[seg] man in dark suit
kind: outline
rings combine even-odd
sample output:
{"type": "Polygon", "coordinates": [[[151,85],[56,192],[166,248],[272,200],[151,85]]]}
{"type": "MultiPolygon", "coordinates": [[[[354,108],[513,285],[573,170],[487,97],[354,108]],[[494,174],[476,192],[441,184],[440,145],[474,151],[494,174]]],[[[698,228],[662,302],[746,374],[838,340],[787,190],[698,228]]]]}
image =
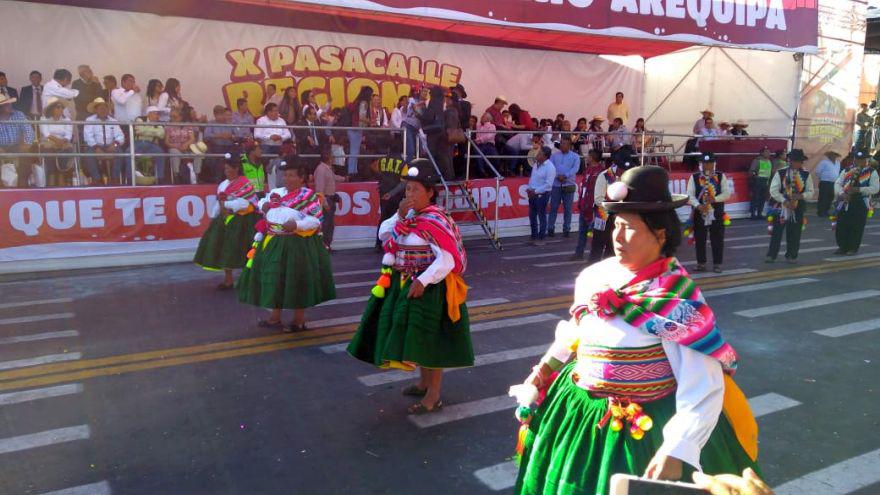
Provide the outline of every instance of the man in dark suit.
{"type": "Polygon", "coordinates": [[[0,95],[8,96],[9,98],[13,98],[18,99],[18,91],[14,88],[8,87],[8,81],[5,72],[0,72],[0,95]]]}
{"type": "Polygon", "coordinates": [[[42,80],[42,74],[35,70],[30,73],[29,78],[32,85],[26,86],[21,88],[20,95],[18,101],[18,110],[26,115],[33,120],[39,120],[42,115],[43,110],[42,105],[42,93],[43,89],[42,80]]]}
{"type": "MultiPolygon", "coordinates": [[[[321,123],[318,119],[315,107],[309,106],[306,110],[300,125],[309,127],[295,130],[295,136],[297,143],[297,150],[300,155],[320,155],[322,146],[325,144],[326,137],[320,128],[321,123]]],[[[301,158],[301,165],[305,165],[310,174],[321,159],[319,157],[301,158]]]]}

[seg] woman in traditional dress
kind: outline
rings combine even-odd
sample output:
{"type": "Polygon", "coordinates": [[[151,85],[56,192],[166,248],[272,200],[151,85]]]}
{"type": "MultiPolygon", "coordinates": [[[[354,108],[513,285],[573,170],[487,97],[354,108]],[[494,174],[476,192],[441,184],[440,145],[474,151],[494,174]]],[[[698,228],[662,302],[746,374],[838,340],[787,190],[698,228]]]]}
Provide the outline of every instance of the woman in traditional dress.
{"type": "Polygon", "coordinates": [[[253,240],[256,224],[260,217],[256,209],[257,195],[251,183],[242,173],[241,157],[227,154],[224,170],[226,180],[220,183],[217,190],[217,204],[212,221],[201,239],[193,262],[207,270],[225,270],[225,281],[216,287],[220,290],[227,290],[233,287],[233,270],[243,268],[247,262],[246,255],[253,240]]]}
{"type": "Polygon", "coordinates": [[[260,320],[259,327],[281,329],[286,332],[306,331],[305,309],[336,298],[336,294],[329,254],[324,246],[320,230],[323,211],[320,199],[316,193],[305,186],[307,175],[302,168],[291,165],[282,165],[285,187],[273,189],[266,198],[260,200],[259,207],[265,216],[265,220],[258,223],[252,250],[248,255],[250,259],[236,285],[239,301],[272,310],[268,319],[260,320]],[[281,320],[282,309],[292,309],[294,313],[292,323],[285,328],[281,320]]]}
{"type": "Polygon", "coordinates": [[[431,172],[431,163],[425,159],[413,160],[406,176],[405,194],[396,213],[381,224],[379,234],[385,253],[382,262],[381,275],[368,302],[358,330],[348,346],[348,352],[357,359],[384,368],[397,368],[411,371],[420,366],[420,380],[404,389],[402,394],[422,398],[407,410],[414,415],[433,412],[443,407],[440,395],[443,368],[473,366],[474,360],[466,301],[467,288],[461,276],[466,267],[466,256],[458,227],[442,208],[435,205],[437,176],[431,172]]]}
{"type": "Polygon", "coordinates": [[[737,354],[723,339],[715,325],[715,319],[697,287],[673,254],[681,241],[681,228],[674,209],[687,203],[687,197],[668,193],[668,174],[661,167],[647,166],[631,168],[611,187],[604,207],[616,215],[613,239],[616,256],[586,268],[577,278],[571,320],[558,323],[555,342],[524,383],[511,389],[521,406],[516,413],[523,423],[518,451],[522,454],[516,492],[522,494],[606,494],[611,474],[622,473],[669,480],[690,479],[693,470],[715,473],[741,473],[747,467],[754,468],[757,455],[757,427],[744,396],[730,378],[736,368],[737,354]],[[539,396],[538,389],[547,393],[535,412],[526,406],[539,396]]]}

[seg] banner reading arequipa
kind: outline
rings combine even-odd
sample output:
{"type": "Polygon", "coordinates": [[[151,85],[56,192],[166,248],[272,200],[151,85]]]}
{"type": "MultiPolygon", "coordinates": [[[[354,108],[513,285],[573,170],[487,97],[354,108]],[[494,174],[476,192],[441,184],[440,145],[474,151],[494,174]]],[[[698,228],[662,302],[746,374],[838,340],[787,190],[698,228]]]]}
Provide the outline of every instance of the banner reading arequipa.
{"type": "Polygon", "coordinates": [[[518,1],[472,0],[466,2],[459,0],[296,0],[302,2],[443,19],[635,38],[646,38],[707,44],[721,44],[744,47],[809,52],[816,52],[818,24],[818,0],[530,0],[518,1]]]}

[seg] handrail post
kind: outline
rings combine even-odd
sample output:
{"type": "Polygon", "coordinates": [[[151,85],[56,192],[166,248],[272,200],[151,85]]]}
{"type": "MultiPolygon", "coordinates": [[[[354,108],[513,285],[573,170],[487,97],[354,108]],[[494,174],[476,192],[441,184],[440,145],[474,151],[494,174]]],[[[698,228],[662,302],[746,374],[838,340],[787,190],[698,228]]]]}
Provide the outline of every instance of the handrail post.
{"type": "Polygon", "coordinates": [[[646,140],[645,133],[644,129],[641,133],[641,139],[640,160],[640,166],[644,166],[645,164],[645,146],[646,140]]]}
{"type": "Polygon", "coordinates": [[[402,157],[405,162],[407,155],[407,126],[405,125],[401,125],[402,134],[401,132],[401,134],[403,142],[402,145],[402,157]]]}
{"type": "Polygon", "coordinates": [[[134,125],[131,121],[128,125],[129,133],[129,145],[130,167],[132,186],[136,186],[136,167],[135,146],[135,142],[134,125]]]}
{"type": "Polygon", "coordinates": [[[469,181],[470,162],[471,152],[471,131],[469,128],[466,132],[467,143],[466,147],[465,162],[465,181],[469,181]]]}
{"type": "Polygon", "coordinates": [[[494,226],[493,230],[494,234],[494,240],[497,242],[500,238],[498,230],[499,218],[499,205],[498,194],[500,187],[500,178],[497,174],[495,179],[496,183],[496,188],[495,211],[494,226]]]}

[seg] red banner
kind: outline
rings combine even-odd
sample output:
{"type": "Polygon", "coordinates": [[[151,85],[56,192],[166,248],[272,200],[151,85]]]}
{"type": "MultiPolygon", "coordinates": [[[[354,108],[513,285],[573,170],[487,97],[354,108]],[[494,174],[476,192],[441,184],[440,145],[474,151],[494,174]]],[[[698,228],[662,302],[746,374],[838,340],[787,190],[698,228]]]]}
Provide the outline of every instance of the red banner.
{"type": "Polygon", "coordinates": [[[632,38],[644,38],[712,45],[724,45],[810,52],[816,52],[818,27],[818,0],[535,0],[498,2],[489,0],[476,0],[465,2],[458,0],[434,0],[430,2],[410,0],[304,0],[309,3],[443,19],[632,38]]]}
{"type": "MultiPolygon", "coordinates": [[[[149,242],[199,238],[210,221],[210,213],[216,209],[215,185],[181,186],[8,190],[0,190],[0,212],[7,212],[0,219],[0,249],[41,244],[81,242],[149,242]]],[[[363,229],[352,229],[346,233],[346,227],[375,227],[379,221],[378,191],[376,183],[344,183],[339,186],[340,203],[336,215],[337,237],[350,239],[363,234],[363,229]]],[[[511,178],[503,181],[496,194],[494,180],[476,180],[472,182],[472,195],[488,219],[494,219],[497,202],[500,220],[526,219],[528,215],[527,178],[511,178]]],[[[735,191],[730,203],[748,202],[747,173],[729,174],[735,191]]],[[[672,173],[670,188],[675,193],[686,192],[688,173],[672,173]]],[[[458,199],[454,207],[465,207],[464,200],[458,199]]],[[[456,218],[467,218],[469,213],[457,213],[456,218]]]]}

